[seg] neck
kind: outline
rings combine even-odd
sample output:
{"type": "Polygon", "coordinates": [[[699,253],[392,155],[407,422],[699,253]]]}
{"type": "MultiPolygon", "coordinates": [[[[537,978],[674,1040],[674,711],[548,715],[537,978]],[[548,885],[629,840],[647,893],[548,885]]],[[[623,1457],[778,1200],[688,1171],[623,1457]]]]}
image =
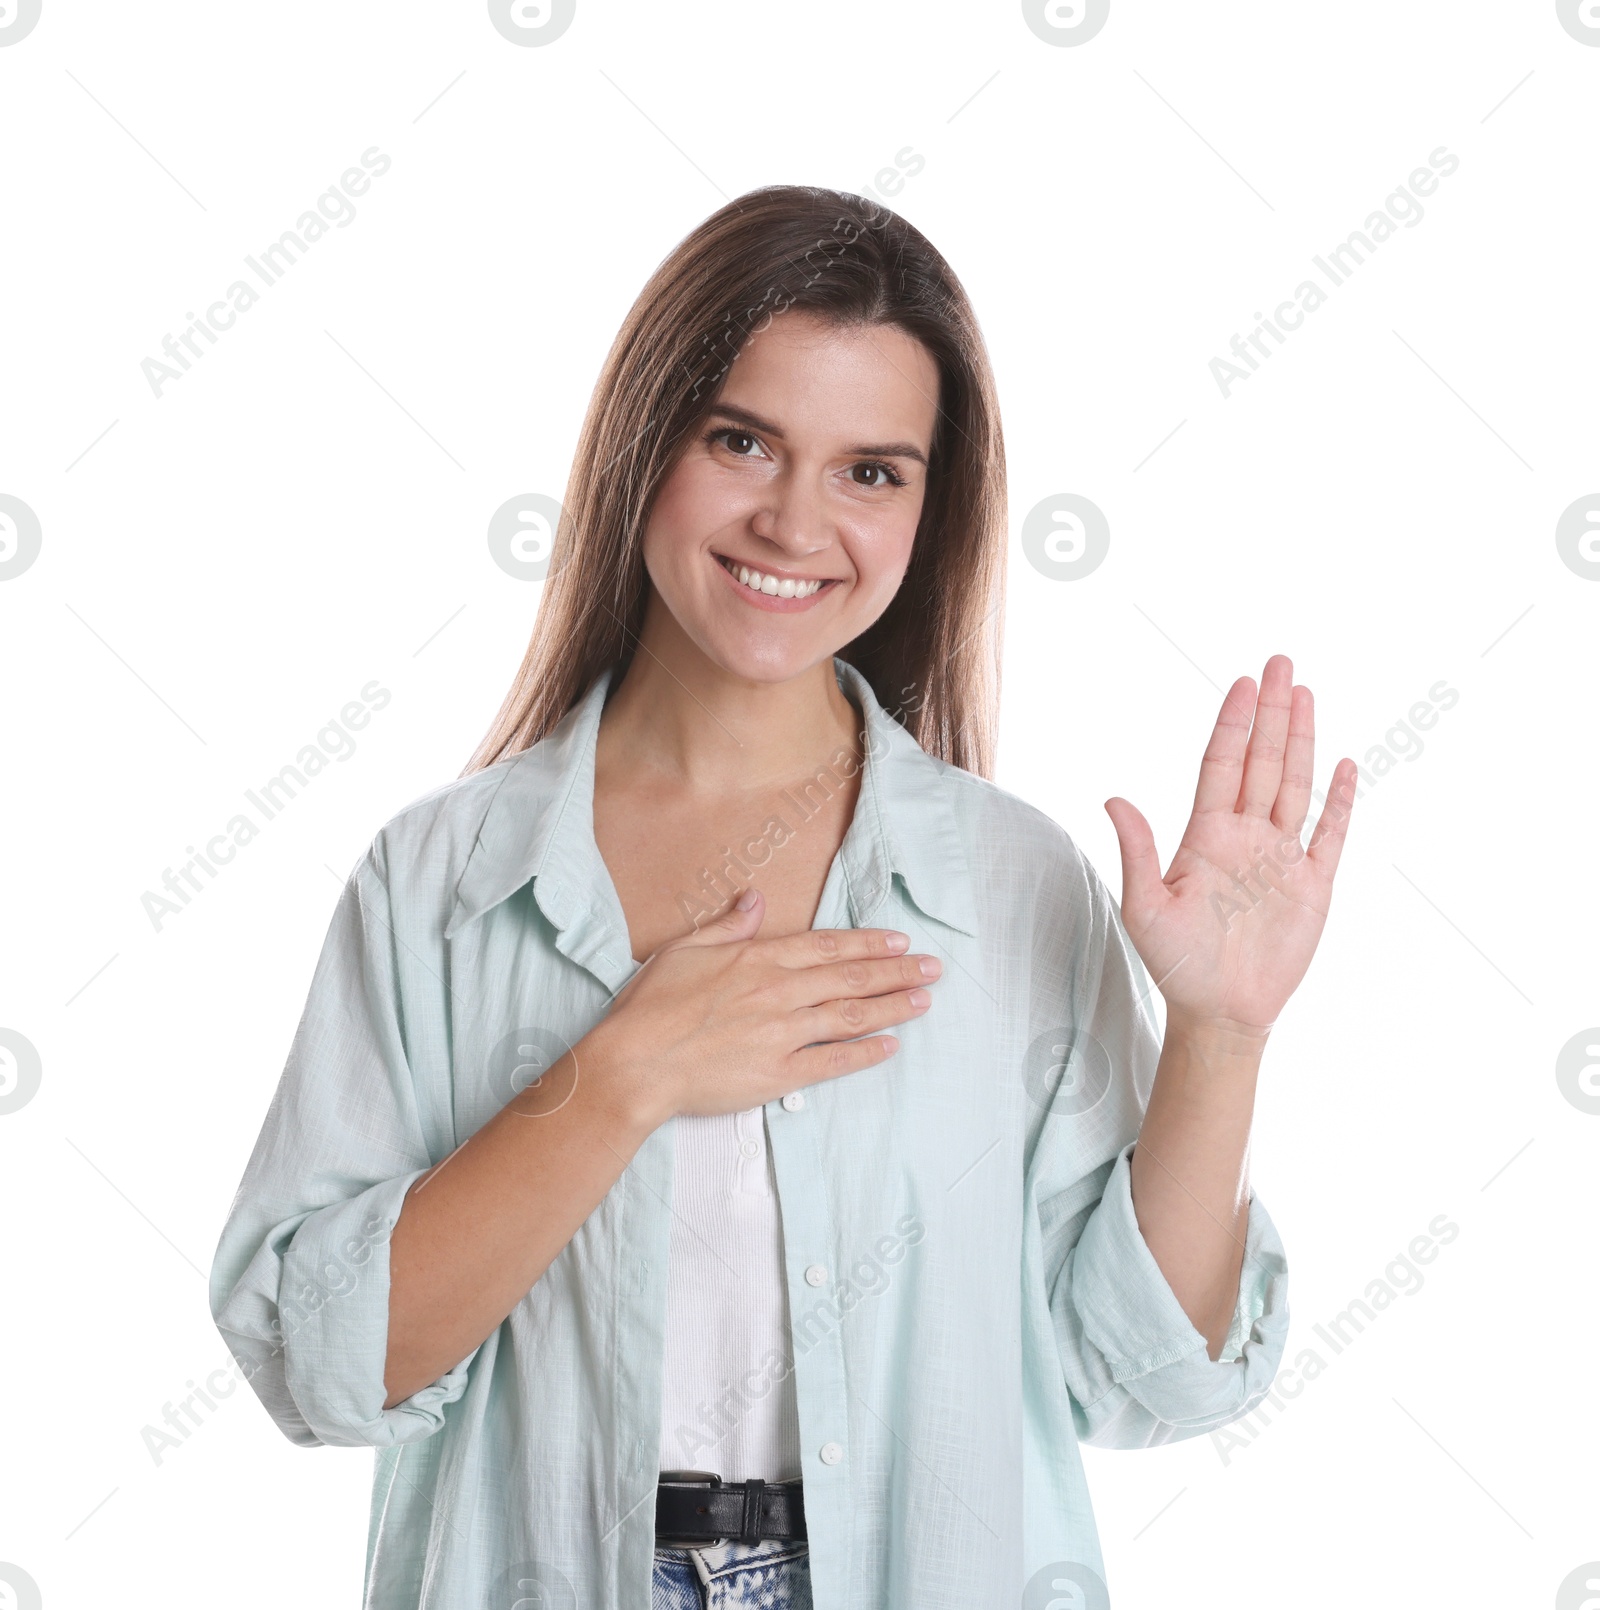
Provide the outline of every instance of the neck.
{"type": "Polygon", "coordinates": [[[843,747],[859,762],[861,755],[861,714],[838,686],[831,655],[798,675],[777,682],[757,681],[727,671],[680,634],[665,643],[649,632],[643,634],[620,685],[613,689],[603,710],[597,741],[597,768],[604,772],[612,761],[622,761],[633,776],[652,771],[670,786],[712,796],[781,787],[832,759],[843,747]]]}

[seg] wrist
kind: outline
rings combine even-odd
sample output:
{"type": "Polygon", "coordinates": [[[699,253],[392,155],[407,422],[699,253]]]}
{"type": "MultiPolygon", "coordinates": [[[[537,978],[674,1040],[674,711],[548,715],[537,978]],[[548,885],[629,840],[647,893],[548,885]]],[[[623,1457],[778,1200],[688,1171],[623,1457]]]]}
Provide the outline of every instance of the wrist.
{"type": "Polygon", "coordinates": [[[580,1084],[587,1087],[590,1098],[613,1118],[632,1138],[641,1143],[674,1113],[670,1102],[646,1073],[647,1065],[610,1020],[603,1020],[574,1046],[580,1084]]]}
{"type": "Polygon", "coordinates": [[[1255,1024],[1168,1005],[1166,1016],[1165,1042],[1181,1043],[1206,1053],[1234,1057],[1261,1057],[1274,1024],[1255,1024]]]}

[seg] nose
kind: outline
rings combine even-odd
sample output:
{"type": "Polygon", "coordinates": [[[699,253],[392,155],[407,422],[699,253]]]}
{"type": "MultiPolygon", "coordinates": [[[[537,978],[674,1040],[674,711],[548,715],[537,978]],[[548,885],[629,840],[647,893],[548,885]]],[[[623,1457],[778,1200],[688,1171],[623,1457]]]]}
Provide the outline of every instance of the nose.
{"type": "Polygon", "coordinates": [[[828,547],[832,540],[820,491],[808,476],[787,468],[762,490],[761,499],[750,518],[751,531],[759,538],[771,544],[787,558],[801,560],[828,547]]]}

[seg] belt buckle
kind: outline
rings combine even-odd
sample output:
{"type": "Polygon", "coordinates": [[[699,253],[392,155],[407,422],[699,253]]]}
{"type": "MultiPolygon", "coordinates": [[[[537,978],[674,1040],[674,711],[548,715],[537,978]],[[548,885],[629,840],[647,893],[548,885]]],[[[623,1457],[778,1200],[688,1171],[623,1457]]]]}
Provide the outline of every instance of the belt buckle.
{"type": "MultiPolygon", "coordinates": [[[[678,1485],[697,1485],[719,1490],[723,1484],[720,1474],[702,1470],[677,1469],[659,1472],[658,1486],[663,1483],[678,1485]]],[[[727,1538],[708,1539],[699,1537],[678,1539],[669,1534],[658,1534],[655,1541],[658,1545],[691,1547],[698,1546],[713,1546],[728,1542],[727,1538]]]]}

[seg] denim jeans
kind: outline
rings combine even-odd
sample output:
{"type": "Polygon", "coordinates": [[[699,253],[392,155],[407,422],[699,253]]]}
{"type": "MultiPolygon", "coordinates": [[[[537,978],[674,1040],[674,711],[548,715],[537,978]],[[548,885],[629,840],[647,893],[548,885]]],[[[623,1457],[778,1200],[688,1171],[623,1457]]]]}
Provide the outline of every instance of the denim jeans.
{"type": "Polygon", "coordinates": [[[764,1539],[753,1544],[733,1540],[713,1545],[683,1546],[657,1545],[654,1556],[651,1610],[812,1610],[808,1544],[802,1540],[764,1539]]]}

